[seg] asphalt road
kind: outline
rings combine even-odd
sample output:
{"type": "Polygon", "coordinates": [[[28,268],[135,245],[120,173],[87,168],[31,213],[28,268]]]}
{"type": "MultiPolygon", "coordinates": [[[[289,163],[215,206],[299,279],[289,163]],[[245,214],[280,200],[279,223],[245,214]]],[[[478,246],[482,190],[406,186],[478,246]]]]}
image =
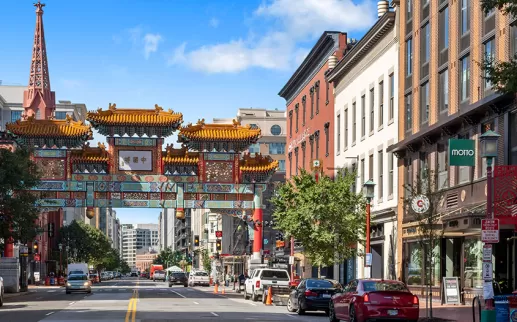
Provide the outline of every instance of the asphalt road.
{"type": "Polygon", "coordinates": [[[112,322],[133,322],[204,321],[302,321],[306,322],[329,321],[324,313],[315,313],[302,316],[287,312],[286,307],[266,306],[259,302],[247,301],[240,295],[228,291],[226,295],[212,294],[212,288],[174,286],[170,289],[165,282],[153,282],[145,279],[128,278],[120,280],[114,280],[95,285],[92,294],[65,294],[64,288],[54,287],[42,287],[33,289],[27,294],[6,299],[4,306],[0,308],[0,322],[35,322],[39,321],[50,322],[88,322],[93,321],[112,322]]]}

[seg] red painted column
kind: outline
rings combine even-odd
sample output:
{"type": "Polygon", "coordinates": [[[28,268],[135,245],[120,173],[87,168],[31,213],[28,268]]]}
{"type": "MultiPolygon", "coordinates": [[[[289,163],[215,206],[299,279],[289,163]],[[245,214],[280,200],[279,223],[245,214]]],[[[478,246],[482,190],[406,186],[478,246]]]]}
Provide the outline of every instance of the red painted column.
{"type": "Polygon", "coordinates": [[[263,219],[262,198],[262,194],[260,190],[256,186],[257,192],[255,193],[253,205],[254,204],[253,220],[255,223],[254,233],[253,248],[253,259],[261,259],[262,254],[261,253],[263,245],[263,225],[262,227],[263,219]]]}
{"type": "Polygon", "coordinates": [[[15,257],[14,256],[14,244],[12,238],[9,238],[4,247],[4,257],[9,258],[15,257]]]}

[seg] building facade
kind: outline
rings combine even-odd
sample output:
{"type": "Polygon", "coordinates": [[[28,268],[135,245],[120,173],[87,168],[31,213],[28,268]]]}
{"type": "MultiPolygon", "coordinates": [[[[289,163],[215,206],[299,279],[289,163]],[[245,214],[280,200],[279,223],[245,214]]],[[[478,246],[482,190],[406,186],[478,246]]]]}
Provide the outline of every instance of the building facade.
{"type": "Polygon", "coordinates": [[[160,251],[170,247],[174,250],[176,246],[175,240],[175,209],[164,209],[160,212],[159,219],[159,241],[160,239],[159,247],[160,251]]]}
{"type": "Polygon", "coordinates": [[[137,254],[136,257],[135,267],[141,272],[148,270],[153,263],[154,260],[158,257],[158,253],[156,252],[145,252],[147,253],[137,254]]]}
{"type": "MultiPolygon", "coordinates": [[[[359,42],[354,45],[328,75],[328,79],[333,85],[335,89],[334,120],[334,139],[335,165],[337,169],[345,168],[357,174],[354,190],[359,193],[367,179],[375,182],[375,195],[371,203],[371,247],[372,259],[371,272],[365,272],[374,278],[394,279],[396,259],[395,253],[397,230],[396,218],[398,201],[397,181],[393,154],[385,150],[398,141],[398,45],[398,36],[396,24],[396,12],[388,12],[388,1],[380,1],[378,20],[359,42]]],[[[335,278],[345,284],[351,279],[365,277],[363,256],[356,259],[349,259],[334,268],[335,278]]],[[[363,252],[365,247],[359,246],[363,252]]]]}
{"type": "MultiPolygon", "coordinates": [[[[440,209],[440,223],[443,228],[443,236],[434,250],[435,256],[432,267],[425,267],[423,263],[423,252],[418,243],[417,225],[404,210],[402,201],[398,207],[398,233],[397,250],[398,274],[412,289],[419,289],[426,272],[432,268],[434,295],[439,295],[442,277],[458,277],[466,299],[482,293],[482,245],[480,237],[480,223],[486,212],[487,187],[486,182],[486,161],[479,156],[479,136],[489,129],[503,135],[499,142],[499,154],[494,165],[513,164],[511,145],[515,143],[510,130],[514,116],[510,110],[514,107],[513,98],[495,93],[490,83],[485,80],[480,63],[485,56],[504,61],[515,54],[517,30],[510,18],[495,10],[487,14],[483,13],[479,2],[462,0],[452,2],[441,0],[437,1],[391,1],[400,13],[399,52],[399,142],[387,149],[398,157],[399,196],[408,197],[404,185],[415,186],[426,170],[436,174],[436,188],[443,192],[443,202],[440,209]],[[474,166],[450,166],[448,153],[449,139],[474,139],[476,160],[474,166]]],[[[516,269],[507,254],[515,254],[515,243],[501,243],[494,245],[494,279],[507,278],[515,284],[516,269]]],[[[513,226],[502,226],[501,241],[512,235],[513,226]]]]}
{"type": "Polygon", "coordinates": [[[159,228],[158,224],[122,224],[122,249],[121,254],[123,259],[128,263],[129,267],[136,267],[136,255],[152,252],[157,252],[159,248],[159,243],[158,232],[159,228]]]}

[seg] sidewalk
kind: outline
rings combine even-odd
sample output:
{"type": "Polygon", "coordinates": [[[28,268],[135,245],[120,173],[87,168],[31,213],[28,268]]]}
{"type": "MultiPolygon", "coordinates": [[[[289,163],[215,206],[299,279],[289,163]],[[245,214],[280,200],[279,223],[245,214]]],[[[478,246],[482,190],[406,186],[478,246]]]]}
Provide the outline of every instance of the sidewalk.
{"type": "MultiPolygon", "coordinates": [[[[472,310],[471,306],[463,305],[442,305],[433,303],[433,317],[441,319],[445,321],[470,322],[472,321],[472,310]]],[[[426,314],[425,304],[424,302],[424,306],[420,305],[420,319],[425,318],[426,314]]],[[[479,318],[476,314],[476,319],[480,319],[479,318]]]]}

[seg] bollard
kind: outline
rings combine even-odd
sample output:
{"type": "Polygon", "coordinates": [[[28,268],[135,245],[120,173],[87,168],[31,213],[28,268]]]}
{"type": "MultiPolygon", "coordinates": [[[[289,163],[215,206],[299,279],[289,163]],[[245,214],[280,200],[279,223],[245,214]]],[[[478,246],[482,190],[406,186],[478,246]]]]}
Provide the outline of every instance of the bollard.
{"type": "Polygon", "coordinates": [[[265,305],[269,306],[272,305],[272,288],[273,287],[269,286],[267,294],[267,299],[266,297],[265,305]]]}
{"type": "Polygon", "coordinates": [[[214,288],[214,294],[218,294],[218,285],[219,284],[215,283],[214,288]]]}

